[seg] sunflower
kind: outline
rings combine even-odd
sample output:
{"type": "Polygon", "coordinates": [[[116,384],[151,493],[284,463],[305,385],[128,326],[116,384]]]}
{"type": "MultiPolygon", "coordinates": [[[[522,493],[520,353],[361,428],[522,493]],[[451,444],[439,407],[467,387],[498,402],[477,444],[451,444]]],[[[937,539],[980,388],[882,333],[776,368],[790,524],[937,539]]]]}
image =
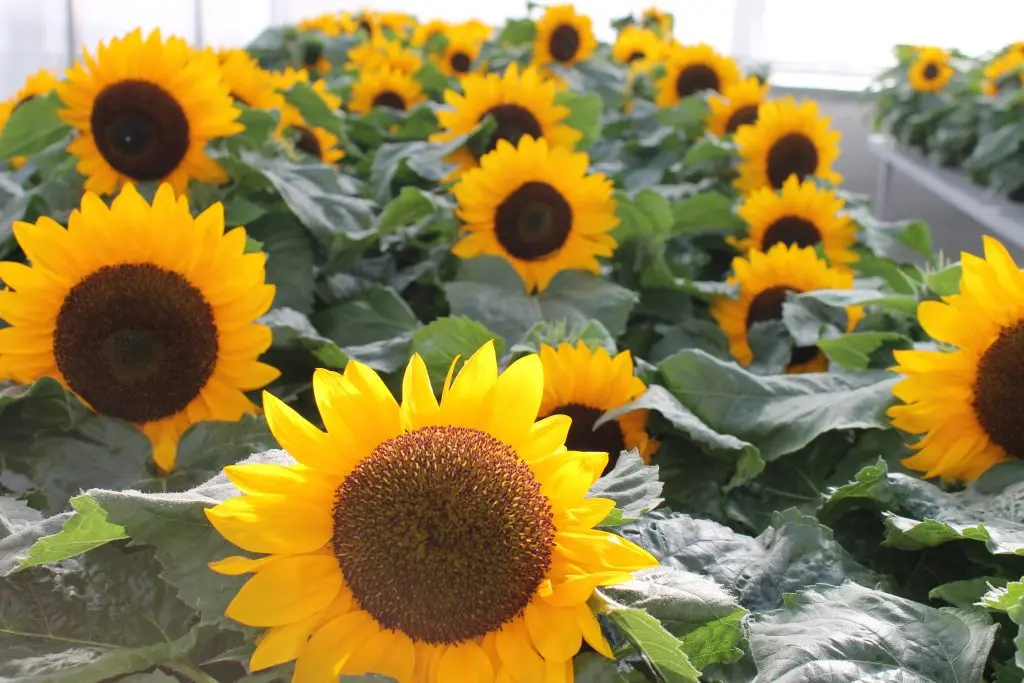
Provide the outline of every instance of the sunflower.
{"type": "MultiPolygon", "coordinates": [[[[12,114],[22,105],[40,96],[47,95],[57,87],[59,82],[53,73],[45,69],[40,69],[28,78],[14,97],[0,105],[0,132],[5,127],[12,114]]],[[[22,156],[17,156],[10,159],[11,165],[15,168],[19,168],[27,162],[28,157],[22,156]]]]}
{"type": "MultiPolygon", "coordinates": [[[[520,72],[518,65],[512,62],[503,73],[471,74],[461,80],[462,95],[451,90],[445,91],[445,101],[452,108],[438,112],[437,117],[442,131],[431,136],[431,141],[444,142],[470,133],[489,115],[493,117],[497,126],[485,153],[494,149],[500,139],[516,144],[523,135],[545,138],[550,146],[573,149],[582,136],[579,131],[562,123],[571,113],[570,108],[556,104],[557,86],[553,80],[545,79],[534,66],[520,72]]],[[[467,148],[462,148],[446,159],[458,166],[453,179],[465,171],[478,166],[479,157],[467,148]]]]}
{"type": "Polygon", "coordinates": [[[211,524],[229,541],[260,558],[228,557],[209,566],[228,576],[253,573],[225,610],[228,617],[246,625],[269,628],[249,663],[253,672],[297,659],[292,683],[321,683],[345,675],[382,674],[402,683],[456,683],[478,681],[572,683],[572,661],[583,641],[608,658],[613,654],[588,603],[595,587],[628,581],[634,572],[658,564],[649,553],[617,535],[593,529],[615,506],[612,500],[585,497],[609,460],[606,453],[566,450],[571,418],[559,414],[536,422],[543,395],[544,372],[538,355],[525,356],[499,375],[492,341],[473,354],[453,380],[451,371],[439,403],[422,359],[414,354],[405,372],[400,405],[373,369],[352,360],[342,374],[317,369],[312,382],[325,433],[267,392],[263,403],[272,432],[297,465],[254,464],[231,466],[224,471],[243,494],[206,510],[211,524]]]}
{"type": "Polygon", "coordinates": [[[349,108],[353,113],[364,114],[369,113],[374,107],[387,107],[402,111],[407,111],[421,102],[426,101],[426,97],[417,81],[407,73],[388,68],[377,70],[361,72],[358,79],[352,86],[349,108]]]}
{"type": "Polygon", "coordinates": [[[262,387],[277,377],[278,371],[256,360],[271,345],[270,329],[252,322],[269,309],[276,290],[264,282],[264,253],[245,254],[246,234],[240,227],[225,234],[223,205],[217,203],[193,219],[185,197],[176,198],[171,185],[161,184],[151,207],[129,183],[108,208],[96,194],[85,193],[80,209],[71,213],[67,229],[45,216],[33,224],[15,222],[14,235],[32,264],[0,263],[0,277],[13,291],[0,291],[0,315],[10,326],[0,330],[1,366],[10,378],[25,384],[44,376],[55,377],[97,412],[136,424],[152,441],[155,464],[165,473],[173,468],[178,440],[189,425],[202,420],[237,421],[243,414],[259,410],[242,393],[262,387]]]}
{"type": "Polygon", "coordinates": [[[991,61],[983,70],[983,91],[986,95],[993,96],[997,94],[1005,87],[1010,87],[1014,89],[1020,88],[1024,80],[1024,53],[1014,50],[1007,52],[991,61]]]}
{"type": "Polygon", "coordinates": [[[363,43],[348,51],[348,68],[357,71],[377,70],[385,67],[411,75],[417,73],[422,67],[422,58],[417,54],[405,48],[399,43],[380,36],[375,36],[369,41],[363,43]]]}
{"type": "Polygon", "coordinates": [[[778,243],[803,247],[822,245],[825,255],[833,266],[842,267],[857,260],[857,255],[850,250],[856,241],[856,227],[844,211],[845,203],[833,190],[820,188],[811,180],[801,181],[790,175],[779,192],[767,187],[751,192],[738,207],[737,213],[748,225],[748,237],[735,243],[743,251],[751,250],[766,251],[778,243]]]}
{"type": "Polygon", "coordinates": [[[300,21],[298,27],[300,31],[318,31],[329,37],[336,37],[355,33],[359,26],[349,12],[329,13],[300,21]]]}
{"type": "MultiPolygon", "coordinates": [[[[742,365],[749,365],[753,360],[753,352],[749,343],[748,334],[751,327],[758,322],[781,319],[783,305],[789,292],[799,293],[823,289],[850,289],[854,283],[851,271],[833,268],[818,256],[813,248],[777,243],[765,252],[752,251],[745,257],[736,257],[732,264],[733,274],[727,282],[739,288],[738,299],[719,297],[712,302],[711,314],[728,338],[731,353],[742,365]]],[[[787,372],[794,373],[825,371],[828,366],[827,360],[816,347],[801,347],[794,350],[787,372]]],[[[860,307],[849,307],[847,311],[849,331],[864,316],[860,307]]]]}
{"type": "Polygon", "coordinates": [[[599,273],[598,256],[611,256],[617,243],[609,233],[618,223],[611,181],[599,173],[588,175],[589,157],[585,154],[550,146],[546,140],[523,136],[517,146],[499,139],[496,149],[481,159],[479,168],[467,171],[453,190],[467,235],[453,247],[453,253],[463,259],[493,254],[506,259],[520,275],[529,291],[545,289],[558,272],[573,268],[599,273]]]}
{"type": "Polygon", "coordinates": [[[654,65],[664,54],[666,47],[661,38],[651,30],[632,25],[624,28],[617,38],[612,48],[612,56],[614,60],[623,63],[630,64],[632,69],[647,69],[654,65]]]}
{"type": "Polygon", "coordinates": [[[709,112],[707,123],[707,131],[719,137],[734,134],[741,125],[750,125],[757,121],[760,106],[766,101],[770,86],[762,83],[757,77],[751,77],[725,86],[721,95],[715,95],[708,98],[709,112]]]}
{"type": "Polygon", "coordinates": [[[657,91],[656,102],[661,108],[671,108],[687,97],[707,90],[722,92],[725,87],[741,80],[740,71],[734,60],[726,56],[721,55],[712,47],[703,43],[694,46],[674,45],[668,48],[665,64],[666,74],[656,82],[657,91]]]}
{"type": "Polygon", "coordinates": [[[77,169],[86,176],[85,189],[104,194],[114,192],[121,183],[137,181],[162,181],[170,183],[178,193],[184,191],[190,179],[214,183],[224,183],[229,177],[217,163],[205,154],[205,144],[214,138],[236,134],[244,129],[236,120],[242,112],[233,105],[215,56],[208,52],[196,53],[181,38],[162,39],[158,29],[144,39],[139,29],[100,46],[96,58],[88,53],[68,71],[67,79],[56,88],[66,108],[58,112],[62,120],[80,131],[67,150],[79,159],[77,169]]]}
{"type": "Polygon", "coordinates": [[[950,57],[948,51],[938,48],[926,48],[917,52],[917,59],[910,65],[908,73],[910,84],[915,91],[922,92],[935,92],[944,88],[948,83],[955,73],[949,62],[950,57]]]}
{"type": "Polygon", "coordinates": [[[282,91],[287,91],[299,83],[307,83],[320,98],[327,108],[333,111],[340,109],[342,102],[341,98],[330,91],[325,80],[319,79],[311,81],[307,71],[288,68],[283,71],[273,74],[273,82],[276,89],[282,91]]]}
{"type": "Polygon", "coordinates": [[[595,429],[594,425],[604,413],[631,403],[645,393],[646,385],[634,375],[633,362],[629,351],[620,352],[613,358],[602,347],[593,352],[580,340],[575,347],[565,342],[556,349],[547,345],[541,345],[539,354],[544,368],[544,395],[539,414],[542,418],[556,414],[571,416],[572,424],[566,442],[567,449],[585,451],[607,451],[610,457],[604,473],[612,469],[622,451],[636,448],[645,462],[649,462],[658,445],[645,432],[648,410],[635,410],[617,419],[605,423],[595,429]]]}
{"type": "Polygon", "coordinates": [[[413,32],[411,39],[411,45],[421,48],[425,46],[436,36],[448,36],[452,28],[448,22],[438,19],[433,19],[431,21],[417,25],[413,32]]]}
{"type": "Polygon", "coordinates": [[[339,146],[339,139],[329,131],[323,128],[309,125],[304,123],[294,124],[289,128],[297,135],[294,142],[296,149],[312,156],[324,164],[334,164],[345,156],[344,152],[339,146]]]}
{"type": "Polygon", "coordinates": [[[435,61],[442,72],[453,77],[461,77],[471,72],[476,61],[481,51],[482,45],[478,40],[463,35],[453,34],[449,39],[444,51],[435,61]]]}
{"type": "Polygon", "coordinates": [[[536,36],[534,46],[534,63],[541,65],[557,63],[567,67],[590,58],[597,45],[590,18],[585,15],[577,14],[572,4],[548,6],[543,16],[536,24],[536,36]]]}
{"type": "Polygon", "coordinates": [[[486,42],[492,38],[494,31],[493,27],[479,20],[469,20],[455,26],[454,30],[462,34],[475,39],[480,42],[486,42]]]}
{"type": "Polygon", "coordinates": [[[397,12],[375,12],[366,9],[359,16],[357,25],[359,29],[365,30],[371,37],[382,35],[387,31],[397,38],[404,39],[409,35],[410,31],[416,24],[415,18],[408,14],[397,12]]]}
{"type": "Polygon", "coordinates": [[[283,98],[276,91],[275,78],[271,73],[261,68],[258,62],[243,50],[232,50],[220,55],[222,79],[229,89],[231,97],[234,101],[255,109],[281,109],[284,103],[283,98]]]}
{"type": "Polygon", "coordinates": [[[830,129],[830,119],[820,115],[817,102],[807,101],[798,104],[791,96],[780,100],[767,102],[760,106],[756,123],[740,127],[734,136],[741,162],[736,186],[745,193],[763,187],[781,188],[786,179],[794,175],[800,180],[813,176],[835,184],[842,182],[842,177],[831,168],[839,154],[840,133],[830,129]]]}
{"type": "Polygon", "coordinates": [[[674,23],[673,15],[653,6],[643,10],[641,22],[644,27],[657,30],[663,36],[669,36],[673,33],[674,23]]]}

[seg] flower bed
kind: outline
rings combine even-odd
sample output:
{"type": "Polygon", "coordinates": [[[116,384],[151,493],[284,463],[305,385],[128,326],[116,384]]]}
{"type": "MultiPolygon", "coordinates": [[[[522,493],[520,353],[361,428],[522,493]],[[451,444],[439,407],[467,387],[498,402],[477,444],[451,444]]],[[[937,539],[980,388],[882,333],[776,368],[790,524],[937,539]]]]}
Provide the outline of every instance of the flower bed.
{"type": "Polygon", "coordinates": [[[179,39],[136,31],[96,47],[63,76],[39,73],[5,106],[0,146],[3,217],[0,312],[0,676],[5,681],[173,683],[396,681],[400,683],[545,683],[925,680],[939,682],[1021,681],[1017,632],[1022,589],[1024,443],[1014,399],[1024,379],[1024,275],[997,241],[953,264],[938,261],[922,222],[880,223],[834,169],[841,141],[814,102],[772,97],[769,84],[705,45],[685,46],[671,39],[672,16],[654,10],[619,22],[615,45],[597,43],[588,18],[563,5],[497,27],[420,23],[397,13],[331,14],[263,33],[244,51],[194,50],[179,39]],[[893,259],[909,247],[924,266],[893,259]]]}

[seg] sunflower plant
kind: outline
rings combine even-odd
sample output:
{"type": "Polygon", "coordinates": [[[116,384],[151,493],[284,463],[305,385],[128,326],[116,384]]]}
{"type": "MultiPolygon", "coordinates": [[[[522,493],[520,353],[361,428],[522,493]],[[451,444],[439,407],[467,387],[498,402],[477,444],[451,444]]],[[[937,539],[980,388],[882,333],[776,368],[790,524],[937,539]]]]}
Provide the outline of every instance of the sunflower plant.
{"type": "MultiPolygon", "coordinates": [[[[591,18],[569,4],[551,4],[494,27],[377,11],[333,12],[265,31],[244,49],[196,49],[175,36],[137,30],[88,47],[67,73],[35,73],[0,110],[0,680],[89,683],[333,683],[341,679],[411,683],[677,683],[881,678],[956,683],[1017,680],[1022,478],[1013,391],[1019,385],[1022,270],[995,239],[957,262],[936,254],[924,222],[875,220],[867,197],[848,191],[838,170],[844,142],[818,103],[773,94],[770,78],[707,45],[675,41],[672,15],[652,7],[603,44],[591,18]]],[[[1019,47],[983,67],[931,47],[904,51],[885,124],[953,164],[982,148],[1011,141],[1019,47]],[[965,116],[958,132],[934,127],[939,111],[965,116]]],[[[978,178],[1011,178],[1002,161],[976,157],[978,178]]]]}

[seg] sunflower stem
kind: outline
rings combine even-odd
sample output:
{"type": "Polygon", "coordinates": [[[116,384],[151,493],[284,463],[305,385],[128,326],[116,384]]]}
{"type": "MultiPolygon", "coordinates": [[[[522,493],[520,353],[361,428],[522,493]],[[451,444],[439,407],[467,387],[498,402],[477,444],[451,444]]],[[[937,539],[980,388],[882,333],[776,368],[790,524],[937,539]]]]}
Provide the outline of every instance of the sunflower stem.
{"type": "Polygon", "coordinates": [[[177,673],[187,677],[195,683],[217,683],[216,679],[211,676],[199,668],[187,662],[175,661],[164,665],[173,670],[177,673]]]}

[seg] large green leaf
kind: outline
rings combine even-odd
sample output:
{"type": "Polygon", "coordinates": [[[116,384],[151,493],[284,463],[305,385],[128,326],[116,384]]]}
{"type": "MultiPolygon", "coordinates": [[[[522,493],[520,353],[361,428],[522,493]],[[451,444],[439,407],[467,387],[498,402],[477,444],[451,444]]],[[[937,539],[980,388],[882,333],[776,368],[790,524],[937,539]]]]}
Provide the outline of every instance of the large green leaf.
{"type": "Polygon", "coordinates": [[[712,429],[757,445],[764,460],[771,461],[797,450],[821,435],[835,430],[866,429],[888,426],[884,411],[892,401],[891,390],[898,378],[887,372],[866,372],[853,375],[830,373],[778,376],[756,376],[736,364],[717,359],[699,349],[681,351],[661,362],[658,366],[667,387],[680,401],[712,429]]]}
{"type": "Polygon", "coordinates": [[[642,653],[645,661],[663,683],[699,683],[700,672],[691,663],[682,649],[682,643],[663,627],[655,617],[640,609],[628,608],[609,601],[607,613],[612,622],[619,628],[636,649],[642,653]]]}
{"type": "Polygon", "coordinates": [[[1004,613],[1016,624],[1020,627],[1016,636],[1013,641],[1016,648],[1014,660],[1018,668],[1024,670],[1024,581],[1013,581],[1003,587],[993,588],[982,597],[978,604],[988,609],[1004,613]]]}
{"type": "Polygon", "coordinates": [[[618,458],[613,468],[596,482],[587,493],[589,497],[609,499],[616,501],[616,510],[622,515],[616,518],[617,522],[642,515],[658,506],[664,500],[661,496],[663,484],[658,477],[658,465],[645,465],[635,449],[629,452],[623,451],[618,458]]]}
{"type": "Polygon", "coordinates": [[[393,288],[373,284],[351,299],[326,309],[312,316],[312,322],[322,333],[340,346],[349,357],[363,362],[376,369],[389,372],[404,366],[408,361],[413,333],[420,327],[420,322],[410,307],[393,288]]]}
{"type": "Polygon", "coordinates": [[[314,273],[314,262],[313,245],[307,230],[290,215],[270,214],[248,225],[247,234],[262,243],[262,249],[267,255],[266,272],[267,282],[277,287],[273,306],[290,308],[308,315],[313,305],[314,273]]]}
{"type": "Polygon", "coordinates": [[[444,317],[436,320],[414,331],[412,335],[411,351],[420,355],[426,364],[432,385],[437,389],[442,386],[453,361],[460,356],[463,362],[488,341],[495,341],[496,351],[500,356],[504,351],[505,341],[479,322],[465,317],[444,317]]]}
{"type": "Polygon", "coordinates": [[[916,681],[934,683],[982,683],[985,663],[996,629],[985,615],[977,611],[932,608],[877,590],[853,584],[839,586],[816,586],[792,598],[785,609],[765,614],[754,615],[750,623],[750,646],[758,667],[758,680],[827,683],[862,683],[868,681],[916,681]]]}
{"type": "Polygon", "coordinates": [[[344,132],[338,114],[330,109],[319,94],[307,83],[299,82],[294,85],[285,93],[285,97],[288,102],[299,110],[305,122],[311,125],[325,129],[337,137],[344,138],[344,132]]]}
{"type": "Polygon", "coordinates": [[[508,264],[498,258],[477,258],[464,263],[457,279],[444,285],[452,315],[462,315],[477,320],[509,341],[520,339],[540,321],[584,324],[591,319],[599,320],[612,335],[617,336],[624,332],[629,315],[638,299],[635,293],[597,276],[582,271],[565,271],[556,276],[548,288],[536,295],[528,294],[520,278],[508,264]]]}
{"type": "Polygon", "coordinates": [[[71,513],[67,513],[45,518],[35,509],[28,507],[26,502],[7,497],[0,497],[0,577],[5,576],[15,570],[27,555],[31,546],[41,538],[58,533],[71,513]]]}
{"type": "Polygon", "coordinates": [[[59,141],[67,135],[68,125],[58,117],[57,112],[63,104],[56,92],[43,96],[37,96],[15,108],[0,134],[0,159],[8,159],[15,156],[25,156],[34,154],[59,141]]]}
{"type": "Polygon", "coordinates": [[[711,192],[697,195],[676,203],[672,209],[674,220],[673,230],[678,233],[687,233],[708,230],[716,230],[735,231],[743,228],[746,224],[733,211],[733,200],[721,194],[711,192]]]}
{"type": "Polygon", "coordinates": [[[287,308],[277,308],[260,317],[259,322],[270,327],[273,333],[272,350],[293,352],[298,351],[307,352],[318,361],[318,366],[334,369],[344,368],[349,357],[331,340],[321,335],[305,315],[287,308]]]}
{"type": "Polygon", "coordinates": [[[589,320],[584,323],[563,321],[553,322],[538,322],[528,331],[521,341],[511,349],[514,354],[538,352],[541,345],[545,344],[555,348],[565,343],[572,345],[582,342],[592,350],[603,348],[610,354],[614,355],[617,350],[615,340],[605,327],[598,320],[589,320]]]}
{"type": "Polygon", "coordinates": [[[592,92],[575,92],[571,90],[564,90],[557,95],[556,103],[569,108],[570,113],[561,123],[574,128],[583,134],[576,146],[576,150],[586,150],[601,134],[601,118],[603,103],[599,94],[592,92]]]}

